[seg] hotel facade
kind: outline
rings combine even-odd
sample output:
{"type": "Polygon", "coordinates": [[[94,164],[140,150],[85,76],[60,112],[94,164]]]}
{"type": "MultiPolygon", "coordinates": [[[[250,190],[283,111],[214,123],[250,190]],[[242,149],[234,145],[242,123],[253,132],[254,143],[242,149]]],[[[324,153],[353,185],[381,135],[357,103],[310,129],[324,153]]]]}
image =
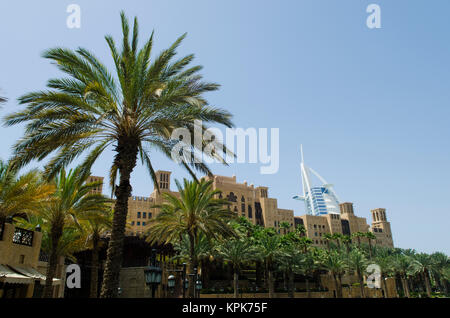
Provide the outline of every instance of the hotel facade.
{"type": "MultiPolygon", "coordinates": [[[[269,197],[269,188],[265,186],[255,186],[246,182],[238,183],[235,175],[231,177],[215,175],[205,179],[212,180],[212,187],[223,192],[219,196],[230,201],[230,209],[238,215],[245,217],[252,223],[268,228],[274,228],[279,234],[284,232],[283,223],[289,224],[289,232],[299,225],[303,225],[306,230],[306,236],[312,240],[314,247],[326,247],[325,233],[333,234],[337,233],[347,235],[358,232],[371,232],[377,237],[372,243],[377,246],[394,247],[390,223],[387,219],[386,209],[380,208],[371,210],[372,222],[368,224],[366,218],[355,215],[352,202],[339,203],[339,213],[332,213],[315,215],[309,214],[295,216],[293,210],[279,208],[277,199],[269,197]]],[[[178,196],[178,192],[171,191],[171,171],[157,171],[156,175],[160,188],[160,192],[153,190],[149,197],[131,196],[128,203],[128,222],[126,234],[130,236],[144,235],[149,227],[149,221],[158,215],[159,209],[153,207],[162,203],[163,199],[162,193],[169,192],[178,196]]],[[[103,181],[102,177],[92,176],[90,181],[103,181]]],[[[361,242],[367,242],[367,238],[361,237],[361,242]]],[[[102,192],[101,185],[96,191],[102,192]]]]}

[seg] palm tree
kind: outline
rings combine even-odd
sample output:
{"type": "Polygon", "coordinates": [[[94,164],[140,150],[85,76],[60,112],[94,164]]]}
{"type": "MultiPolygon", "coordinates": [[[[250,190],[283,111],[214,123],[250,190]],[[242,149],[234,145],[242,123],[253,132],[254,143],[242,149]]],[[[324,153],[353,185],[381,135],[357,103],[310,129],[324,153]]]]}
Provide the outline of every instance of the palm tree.
{"type": "MultiPolygon", "coordinates": [[[[216,243],[211,240],[204,234],[200,234],[196,243],[194,247],[194,254],[199,266],[201,269],[201,274],[204,288],[206,288],[209,280],[208,262],[214,259],[215,256],[214,245],[216,243]]],[[[188,234],[181,235],[181,239],[173,244],[173,247],[176,254],[172,259],[175,260],[181,260],[184,262],[188,262],[190,258],[190,244],[188,234]]]]}
{"type": "Polygon", "coordinates": [[[364,233],[364,238],[365,236],[368,240],[369,248],[369,258],[371,261],[372,257],[372,240],[375,240],[376,238],[376,237],[372,232],[368,231],[369,232],[364,233]]]}
{"type": "Polygon", "coordinates": [[[377,248],[375,254],[375,262],[380,268],[380,278],[385,299],[386,298],[388,297],[388,292],[386,283],[386,279],[391,275],[394,270],[393,256],[391,254],[391,249],[385,248],[377,248]]]}
{"type": "Polygon", "coordinates": [[[343,235],[340,233],[336,233],[332,234],[333,240],[335,240],[337,245],[338,250],[342,249],[341,248],[341,240],[343,239],[343,235]]]}
{"type": "Polygon", "coordinates": [[[87,235],[86,242],[92,250],[91,259],[91,267],[90,290],[90,298],[98,298],[98,286],[99,264],[99,251],[102,244],[101,238],[111,230],[112,224],[112,217],[113,213],[110,208],[106,210],[87,213],[82,214],[79,219],[81,227],[84,232],[87,235]]]}
{"type": "Polygon", "coordinates": [[[435,279],[438,283],[440,287],[441,290],[446,294],[448,294],[447,284],[445,280],[445,276],[443,274],[444,270],[450,266],[450,260],[448,256],[443,253],[439,252],[434,252],[436,253],[431,254],[432,263],[433,263],[431,268],[432,272],[436,279],[435,279]]]}
{"type": "Polygon", "coordinates": [[[333,240],[334,240],[334,239],[333,235],[329,233],[325,233],[323,236],[326,241],[327,245],[327,248],[329,252],[330,250],[330,241],[333,240]]]}
{"type": "Polygon", "coordinates": [[[346,253],[349,254],[350,252],[350,245],[352,241],[351,238],[351,236],[347,235],[343,235],[341,239],[344,244],[346,248],[346,253]]]}
{"type": "Polygon", "coordinates": [[[217,251],[219,256],[225,261],[230,262],[233,268],[234,280],[234,297],[238,299],[239,291],[239,274],[242,264],[258,259],[258,252],[256,248],[251,241],[244,238],[236,238],[229,240],[224,240],[219,243],[217,247],[217,251]]]}
{"type": "Polygon", "coordinates": [[[309,299],[310,295],[309,278],[311,277],[316,269],[316,264],[314,255],[310,252],[306,252],[308,253],[303,253],[303,258],[301,262],[299,262],[295,268],[295,271],[305,276],[305,279],[307,296],[309,299]]]}
{"type": "MultiPolygon", "coordinates": [[[[188,67],[194,58],[193,54],[174,61],[176,50],[186,35],[179,37],[173,44],[154,59],[150,59],[153,43],[153,33],[142,48],[138,50],[138,23],[135,17],[131,39],[129,22],[122,11],[121,16],[123,37],[122,49],[118,50],[112,36],[105,37],[115,65],[114,75],[88,50],[81,48],[74,51],[62,48],[54,48],[45,52],[43,56],[52,62],[69,77],[49,80],[47,85],[49,90],[29,93],[19,98],[20,104],[27,105],[26,109],[7,116],[5,123],[9,126],[27,122],[25,134],[15,145],[13,161],[15,166],[22,167],[34,159],[42,160],[52,153],[56,153],[46,167],[46,174],[51,180],[61,168],[66,166],[82,154],[88,152],[81,168],[87,171],[105,150],[112,147],[115,154],[110,172],[110,180],[112,191],[116,198],[113,222],[102,289],[101,297],[116,297],[123,252],[123,244],[128,208],[128,199],[131,194],[130,176],[139,158],[147,168],[156,188],[159,189],[149,152],[153,148],[172,158],[171,151],[179,143],[178,135],[172,139],[172,133],[177,133],[177,128],[185,128],[193,135],[195,119],[208,123],[216,123],[232,127],[231,116],[227,111],[208,106],[204,93],[217,90],[219,85],[202,81],[200,74],[201,66],[188,67]],[[117,174],[120,179],[116,187],[117,174]]],[[[191,145],[189,140],[185,140],[183,145],[191,151],[191,156],[186,155],[176,159],[194,176],[190,166],[204,173],[212,174],[209,169],[194,153],[204,152],[205,141],[191,145]]],[[[208,155],[224,163],[223,154],[228,151],[224,147],[214,151],[206,151],[208,155]]]]}
{"type": "Polygon", "coordinates": [[[275,269],[275,260],[280,253],[281,238],[273,229],[267,228],[256,234],[254,239],[257,243],[261,257],[264,261],[265,265],[265,270],[267,279],[267,283],[269,291],[269,298],[274,298],[274,283],[273,272],[275,269]]]}
{"type": "Polygon", "coordinates": [[[283,229],[283,234],[287,234],[291,226],[289,223],[289,222],[284,221],[280,223],[280,228],[283,229]]]}
{"type": "Polygon", "coordinates": [[[411,257],[403,254],[396,254],[393,259],[393,268],[395,273],[399,275],[402,283],[404,293],[407,298],[410,298],[409,286],[408,279],[409,274],[410,276],[412,262],[411,257]]]}
{"type": "Polygon", "coordinates": [[[364,278],[363,278],[365,270],[368,264],[368,261],[363,253],[358,249],[353,249],[349,255],[348,262],[348,267],[355,272],[358,278],[360,288],[361,298],[365,298],[364,278]]]}
{"type": "Polygon", "coordinates": [[[108,205],[109,200],[100,194],[91,194],[90,191],[99,186],[99,182],[85,183],[89,174],[81,172],[82,168],[78,167],[66,173],[65,169],[62,169],[60,173],[54,180],[55,187],[56,189],[50,201],[42,205],[39,214],[47,225],[49,229],[48,233],[50,246],[49,260],[47,270],[46,281],[43,296],[47,298],[52,297],[52,287],[53,279],[55,275],[58,258],[62,256],[60,252],[62,243],[61,238],[64,236],[66,227],[71,227],[78,226],[78,219],[84,214],[105,210],[109,208],[108,205]]]}
{"type": "Polygon", "coordinates": [[[344,261],[342,257],[338,252],[333,250],[334,251],[326,252],[321,258],[317,260],[318,265],[323,269],[328,271],[332,277],[335,285],[336,293],[337,298],[342,298],[342,287],[341,278],[342,274],[344,274],[346,266],[344,261]]]}
{"type": "Polygon", "coordinates": [[[425,287],[427,295],[427,296],[431,298],[430,272],[433,262],[432,258],[428,254],[424,253],[418,253],[420,254],[416,254],[413,258],[412,267],[413,272],[416,273],[420,274],[424,282],[425,287]]]}
{"type": "Polygon", "coordinates": [[[351,237],[355,237],[357,240],[358,244],[358,248],[361,248],[361,237],[365,237],[365,233],[361,232],[355,232],[351,234],[351,237]]]}
{"type": "MultiPolygon", "coordinates": [[[[228,201],[216,198],[220,191],[212,189],[212,180],[189,181],[185,178],[183,187],[176,179],[176,183],[179,194],[179,198],[170,193],[163,193],[164,203],[155,207],[160,208],[160,212],[157,216],[149,222],[148,236],[147,240],[151,243],[173,243],[179,241],[182,235],[187,235],[189,239],[189,251],[188,273],[193,274],[193,268],[197,266],[198,261],[195,253],[195,249],[199,239],[199,235],[204,235],[210,239],[218,239],[236,236],[228,222],[234,217],[234,214],[227,209],[228,201]]],[[[190,286],[194,287],[191,281],[190,286]]]]}
{"type": "Polygon", "coordinates": [[[7,217],[13,217],[17,215],[36,213],[39,209],[41,203],[46,200],[53,191],[53,186],[47,183],[41,178],[41,175],[36,169],[22,175],[19,175],[17,170],[12,168],[10,164],[5,162],[0,159],[0,224],[7,217]]]}

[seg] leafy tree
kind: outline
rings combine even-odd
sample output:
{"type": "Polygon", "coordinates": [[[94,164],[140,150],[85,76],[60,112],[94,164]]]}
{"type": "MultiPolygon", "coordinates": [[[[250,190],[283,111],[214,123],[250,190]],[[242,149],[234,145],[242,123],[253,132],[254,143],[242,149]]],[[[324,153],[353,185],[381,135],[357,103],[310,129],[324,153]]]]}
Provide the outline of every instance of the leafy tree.
{"type": "Polygon", "coordinates": [[[82,230],[85,233],[87,246],[92,249],[91,260],[91,268],[90,291],[90,298],[98,298],[98,287],[99,263],[99,250],[102,245],[101,237],[111,231],[112,223],[112,218],[113,214],[112,210],[105,207],[106,210],[102,210],[81,214],[79,220],[82,230]]]}
{"type": "Polygon", "coordinates": [[[445,269],[450,267],[450,260],[448,256],[443,253],[439,252],[436,252],[432,254],[431,255],[432,264],[431,269],[433,274],[436,278],[436,280],[441,288],[442,291],[446,294],[448,294],[447,284],[444,273],[445,269]]]}
{"type": "Polygon", "coordinates": [[[330,251],[330,241],[334,240],[334,239],[333,235],[329,233],[325,233],[323,236],[324,239],[326,240],[327,246],[328,251],[330,251]]]}
{"type": "MultiPolygon", "coordinates": [[[[42,160],[52,153],[56,153],[46,167],[46,175],[50,179],[57,175],[60,170],[84,153],[88,153],[82,164],[82,170],[86,172],[106,149],[111,148],[115,153],[110,172],[111,189],[116,198],[112,230],[108,250],[101,297],[116,297],[123,252],[123,244],[128,208],[128,199],[132,191],[130,176],[136,165],[138,157],[147,168],[156,188],[159,189],[149,151],[154,148],[171,159],[171,152],[179,139],[172,139],[172,134],[178,128],[185,128],[193,134],[195,120],[232,127],[231,116],[227,111],[209,106],[204,93],[217,90],[220,85],[202,81],[201,66],[189,66],[195,56],[189,55],[175,60],[177,48],[185,37],[181,36],[167,49],[152,59],[153,33],[142,48],[138,50],[138,23],[135,17],[131,37],[129,22],[122,11],[121,15],[123,39],[120,51],[111,36],[105,36],[115,66],[114,75],[89,51],[83,48],[74,49],[55,48],[47,50],[43,56],[53,62],[67,77],[48,80],[48,90],[29,93],[19,98],[20,104],[27,105],[26,109],[5,117],[8,126],[27,123],[24,136],[15,144],[13,162],[15,167],[20,168],[34,159],[42,160]],[[120,180],[116,186],[117,174],[120,180]]],[[[197,150],[190,156],[181,156],[181,164],[193,175],[192,167],[204,173],[211,174],[208,166],[201,162],[196,154],[204,151],[205,141],[200,145],[184,140],[186,147],[197,150]]],[[[223,146],[206,154],[224,163],[223,152],[228,152],[223,146]]]]}
{"type": "Polygon", "coordinates": [[[381,283],[385,299],[388,295],[386,281],[386,279],[392,275],[394,271],[394,265],[392,257],[392,253],[391,249],[387,248],[383,248],[379,247],[380,248],[375,249],[375,262],[380,268],[380,277],[381,283]]]}
{"type": "Polygon", "coordinates": [[[412,267],[413,273],[419,273],[423,279],[426,291],[428,297],[431,297],[430,271],[433,265],[433,261],[432,259],[428,254],[424,253],[418,253],[420,254],[416,254],[413,258],[412,267]]]}
{"type": "Polygon", "coordinates": [[[348,267],[355,272],[358,278],[361,296],[363,298],[365,298],[364,278],[364,273],[366,268],[368,264],[368,261],[363,253],[358,249],[355,249],[350,252],[348,260],[348,267]]]}
{"type": "Polygon", "coordinates": [[[336,293],[337,298],[342,298],[342,287],[341,276],[345,273],[346,265],[344,260],[340,254],[336,251],[331,251],[324,253],[322,257],[316,261],[321,268],[328,271],[332,277],[335,285],[336,293]]]}
{"type": "Polygon", "coordinates": [[[400,276],[403,288],[404,293],[407,298],[410,298],[410,293],[409,288],[408,277],[410,276],[412,264],[412,260],[411,257],[404,254],[396,254],[393,258],[393,266],[394,272],[400,276]]]}
{"type": "Polygon", "coordinates": [[[283,221],[285,222],[281,222],[280,224],[280,228],[283,229],[283,234],[287,234],[291,226],[289,223],[290,222],[283,221]]]}
{"type": "MultiPolygon", "coordinates": [[[[99,182],[85,183],[90,173],[81,173],[81,167],[68,171],[68,174],[63,168],[58,176],[54,179],[55,191],[50,200],[42,205],[38,213],[48,230],[49,242],[49,258],[46,277],[46,282],[44,290],[44,297],[51,298],[53,289],[52,285],[55,275],[58,258],[64,256],[61,252],[64,241],[62,239],[66,233],[66,227],[71,231],[79,225],[78,219],[84,214],[102,211],[109,209],[109,200],[100,194],[92,194],[91,191],[99,185],[99,182]]],[[[82,232],[78,229],[75,229],[76,232],[82,232]]]]}
{"type": "Polygon", "coordinates": [[[269,298],[274,298],[274,280],[273,273],[275,269],[275,261],[280,252],[281,242],[281,238],[274,230],[270,228],[266,228],[255,234],[255,238],[258,245],[259,251],[261,257],[264,261],[267,280],[268,287],[269,291],[269,298]]]}
{"type": "Polygon", "coordinates": [[[361,232],[355,232],[351,234],[352,239],[353,238],[357,238],[358,248],[361,248],[361,238],[364,237],[365,237],[365,233],[361,232]]]}
{"type": "Polygon", "coordinates": [[[372,259],[372,252],[373,254],[372,247],[372,240],[375,240],[376,238],[376,237],[372,232],[368,231],[369,232],[366,232],[364,236],[368,239],[369,249],[368,248],[369,252],[369,259],[372,259]]]}
{"type": "Polygon", "coordinates": [[[255,260],[259,257],[258,251],[251,241],[244,238],[236,238],[229,240],[223,240],[218,244],[217,249],[218,255],[225,261],[230,262],[233,268],[234,280],[233,278],[234,284],[233,283],[234,290],[234,297],[238,299],[239,291],[239,273],[241,269],[241,265],[255,260]]]}
{"type": "Polygon", "coordinates": [[[4,220],[7,217],[13,217],[18,215],[35,213],[39,211],[40,204],[48,199],[49,195],[54,191],[53,186],[47,183],[42,179],[41,175],[37,170],[33,170],[22,175],[19,175],[18,170],[12,168],[10,164],[0,160],[0,221],[4,220]]]}
{"type": "Polygon", "coordinates": [[[343,235],[341,240],[344,244],[345,245],[347,254],[351,253],[350,252],[350,245],[352,241],[351,238],[351,236],[347,235],[343,235]]]}
{"type": "MultiPolygon", "coordinates": [[[[236,235],[228,222],[235,216],[225,206],[229,204],[226,200],[215,198],[221,191],[212,189],[212,181],[207,181],[203,179],[199,181],[189,181],[185,178],[183,187],[176,179],[176,183],[179,193],[179,197],[167,192],[163,192],[164,203],[154,207],[160,208],[160,212],[157,216],[149,222],[148,238],[146,239],[151,243],[173,243],[179,241],[182,235],[187,235],[189,240],[189,250],[188,273],[192,274],[194,269],[198,264],[198,260],[195,253],[195,249],[200,235],[204,235],[209,239],[216,239],[232,237],[236,235]]],[[[193,287],[193,281],[189,285],[193,287]]],[[[193,288],[190,293],[193,294],[193,288]]]]}

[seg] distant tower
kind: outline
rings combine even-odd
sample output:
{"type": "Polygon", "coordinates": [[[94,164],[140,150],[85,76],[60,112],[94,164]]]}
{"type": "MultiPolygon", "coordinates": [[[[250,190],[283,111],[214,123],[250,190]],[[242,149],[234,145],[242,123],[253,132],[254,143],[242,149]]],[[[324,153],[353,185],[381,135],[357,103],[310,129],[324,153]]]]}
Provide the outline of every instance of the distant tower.
{"type": "Polygon", "coordinates": [[[372,224],[371,231],[376,235],[378,244],[385,246],[393,247],[393,241],[391,229],[390,222],[387,221],[386,213],[386,209],[382,208],[378,208],[371,211],[372,215],[372,224]]]}
{"type": "Polygon", "coordinates": [[[340,210],[341,214],[355,215],[354,214],[353,203],[349,202],[345,202],[341,204],[340,205],[340,210]]]}
{"type": "Polygon", "coordinates": [[[155,172],[157,181],[159,186],[160,190],[165,190],[170,191],[170,178],[171,172],[169,171],[163,171],[159,170],[155,172]]]}
{"type": "Polygon", "coordinates": [[[307,213],[307,214],[314,215],[339,214],[339,201],[333,189],[333,185],[326,182],[319,174],[309,167],[304,164],[302,144],[300,149],[301,153],[301,161],[300,168],[301,166],[302,185],[303,195],[297,195],[293,197],[294,199],[304,201],[307,213]],[[313,186],[311,182],[310,173],[314,175],[322,182],[322,186],[313,186]]]}

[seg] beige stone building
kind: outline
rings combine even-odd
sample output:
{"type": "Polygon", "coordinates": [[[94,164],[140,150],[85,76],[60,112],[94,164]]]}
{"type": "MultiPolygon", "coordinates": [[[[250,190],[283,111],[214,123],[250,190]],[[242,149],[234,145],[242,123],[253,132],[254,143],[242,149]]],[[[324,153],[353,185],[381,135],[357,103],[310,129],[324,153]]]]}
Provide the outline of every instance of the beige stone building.
{"type": "MultiPolygon", "coordinates": [[[[372,226],[368,224],[366,218],[356,216],[351,202],[340,203],[340,214],[329,214],[322,216],[307,215],[295,216],[293,210],[279,208],[276,198],[269,198],[269,188],[264,186],[255,186],[246,182],[238,183],[235,175],[231,177],[214,175],[214,177],[204,177],[213,181],[213,188],[222,191],[221,197],[230,200],[230,209],[239,215],[248,218],[252,223],[273,228],[279,233],[283,233],[282,223],[290,224],[288,231],[301,224],[305,226],[307,237],[313,240],[313,245],[319,247],[325,247],[327,243],[324,237],[326,233],[332,234],[337,233],[348,235],[357,232],[373,232],[377,239],[373,243],[377,245],[393,247],[392,235],[390,225],[386,217],[386,209],[372,209],[372,226]]],[[[133,196],[129,198],[128,213],[128,220],[127,235],[140,235],[145,233],[148,228],[148,222],[158,214],[158,209],[153,207],[162,203],[162,193],[167,192],[177,195],[179,194],[170,190],[171,184],[171,171],[157,171],[156,176],[159,183],[160,194],[154,189],[149,197],[143,197],[133,196]]],[[[104,180],[100,177],[92,177],[91,181],[104,180]]],[[[102,186],[97,191],[102,192],[102,186]]],[[[360,240],[366,241],[365,237],[360,240]]]]}
{"type": "MultiPolygon", "coordinates": [[[[11,222],[0,222],[0,298],[19,298],[32,297],[38,295],[42,292],[46,277],[45,276],[47,265],[45,260],[40,259],[40,254],[42,238],[42,234],[39,230],[31,231],[14,226],[11,222]]],[[[54,279],[54,297],[62,297],[64,291],[63,284],[65,273],[64,260],[62,257],[58,266],[56,276],[59,277],[54,279]]]]}

